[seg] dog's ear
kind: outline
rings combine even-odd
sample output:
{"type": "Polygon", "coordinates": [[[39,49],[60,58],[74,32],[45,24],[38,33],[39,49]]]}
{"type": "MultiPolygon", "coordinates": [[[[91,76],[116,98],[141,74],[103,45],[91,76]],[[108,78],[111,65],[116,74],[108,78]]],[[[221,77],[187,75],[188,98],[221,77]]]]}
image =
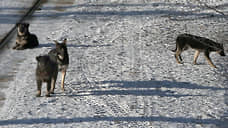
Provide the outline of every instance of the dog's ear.
{"type": "Polygon", "coordinates": [[[20,23],[16,23],[16,27],[18,27],[20,23]]]}
{"type": "Polygon", "coordinates": [[[219,43],[219,48],[224,49],[224,47],[223,43],[219,43]]]}
{"type": "Polygon", "coordinates": [[[63,41],[63,45],[64,43],[66,46],[67,41],[66,37],[63,41]]]}
{"type": "Polygon", "coordinates": [[[25,23],[26,27],[29,27],[30,24],[29,23],[25,23]]]}
{"type": "Polygon", "coordinates": [[[39,63],[41,56],[37,56],[36,59],[39,63]]]}

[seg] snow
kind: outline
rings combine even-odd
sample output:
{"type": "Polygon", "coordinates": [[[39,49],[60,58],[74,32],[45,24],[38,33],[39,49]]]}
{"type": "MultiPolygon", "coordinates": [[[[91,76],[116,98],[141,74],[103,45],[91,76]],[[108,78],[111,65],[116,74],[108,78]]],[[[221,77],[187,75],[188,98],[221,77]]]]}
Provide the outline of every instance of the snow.
{"type": "Polygon", "coordinates": [[[27,10],[33,3],[34,0],[16,0],[18,1],[12,0],[1,0],[0,3],[0,13],[1,11],[0,18],[0,29],[1,27],[0,34],[0,39],[5,34],[14,26],[16,22],[20,20],[20,18],[27,10]]]}
{"type": "MultiPolygon", "coordinates": [[[[225,44],[226,54],[228,49],[227,38],[228,33],[227,19],[223,16],[212,10],[201,6],[195,1],[191,0],[171,1],[163,0],[113,0],[109,1],[99,0],[69,0],[68,2],[59,4],[56,0],[52,0],[46,3],[34,14],[34,18],[30,22],[30,31],[38,36],[40,44],[39,48],[20,51],[16,51],[9,49],[1,56],[6,55],[9,60],[1,61],[0,68],[17,60],[22,60],[16,65],[14,81],[8,82],[8,88],[4,90],[6,97],[4,105],[1,109],[0,120],[0,126],[4,128],[25,127],[55,127],[53,128],[64,127],[91,128],[92,127],[113,128],[122,127],[143,128],[147,127],[160,128],[210,128],[219,127],[224,128],[228,126],[227,117],[227,91],[228,83],[227,79],[228,67],[228,57],[222,57],[215,53],[211,53],[212,60],[218,68],[216,69],[210,67],[201,52],[198,61],[199,65],[193,65],[193,59],[194,51],[190,50],[183,53],[183,59],[185,63],[183,65],[177,64],[174,58],[174,54],[171,50],[175,48],[175,39],[177,35],[184,32],[207,37],[225,44]],[[58,76],[56,93],[49,98],[44,97],[47,85],[43,85],[41,98],[35,98],[36,90],[35,72],[36,64],[35,57],[41,54],[46,54],[54,45],[53,40],[62,40],[68,38],[68,50],[70,58],[70,63],[65,82],[66,91],[62,92],[60,88],[60,75],[58,76]]],[[[224,6],[228,3],[224,0],[214,0],[208,2],[208,5],[215,6],[219,9],[227,14],[228,8],[224,6]]],[[[10,46],[14,44],[14,37],[10,46]]]]}

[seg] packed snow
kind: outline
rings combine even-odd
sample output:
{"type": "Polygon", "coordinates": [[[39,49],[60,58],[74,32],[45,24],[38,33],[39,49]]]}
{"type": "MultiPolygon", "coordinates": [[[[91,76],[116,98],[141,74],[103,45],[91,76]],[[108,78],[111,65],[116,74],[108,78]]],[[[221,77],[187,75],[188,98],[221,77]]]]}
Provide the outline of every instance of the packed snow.
{"type": "MultiPolygon", "coordinates": [[[[5,128],[31,127],[32,128],[57,127],[98,128],[176,128],[228,128],[228,56],[223,57],[214,52],[210,55],[217,68],[215,69],[210,66],[201,52],[197,65],[193,65],[194,50],[185,51],[182,56],[185,64],[177,64],[172,51],[175,47],[175,40],[178,34],[187,33],[207,37],[220,43],[224,43],[225,51],[228,55],[228,23],[227,19],[228,11],[227,0],[221,0],[201,1],[227,15],[224,15],[194,0],[116,0],[64,0],[60,3],[56,0],[51,0],[43,5],[34,14],[32,19],[28,21],[30,25],[30,31],[38,36],[40,44],[38,48],[19,51],[8,49],[1,55],[0,68],[14,62],[14,76],[12,81],[7,82],[8,88],[3,89],[6,98],[0,114],[0,127],[5,128]],[[36,62],[35,57],[39,55],[46,54],[55,46],[53,40],[62,40],[68,38],[67,46],[70,58],[70,64],[67,72],[65,84],[66,91],[62,92],[60,88],[60,72],[56,85],[56,93],[49,98],[45,97],[46,84],[43,85],[41,98],[35,97],[37,88],[35,77],[36,62]]],[[[15,41],[15,36],[8,46],[11,47],[15,41]]]]}

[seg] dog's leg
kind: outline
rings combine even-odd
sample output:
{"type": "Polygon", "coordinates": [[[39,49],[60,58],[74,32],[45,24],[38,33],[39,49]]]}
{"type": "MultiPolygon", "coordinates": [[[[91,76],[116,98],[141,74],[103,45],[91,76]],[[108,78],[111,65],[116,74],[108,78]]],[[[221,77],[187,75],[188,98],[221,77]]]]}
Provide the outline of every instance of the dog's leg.
{"type": "Polygon", "coordinates": [[[64,70],[62,71],[62,75],[61,88],[63,92],[64,90],[64,83],[66,74],[66,70],[64,70]]]}
{"type": "Polygon", "coordinates": [[[181,63],[184,63],[182,62],[183,60],[181,56],[181,54],[179,54],[179,61],[180,59],[181,63]]]}
{"type": "Polygon", "coordinates": [[[19,45],[16,41],[16,45],[11,49],[16,49],[19,45]]]}
{"type": "Polygon", "coordinates": [[[56,83],[56,78],[58,77],[53,77],[51,81],[51,88],[50,93],[53,94],[54,94],[55,85],[56,83]]]}
{"type": "Polygon", "coordinates": [[[46,97],[50,97],[50,93],[51,85],[51,81],[50,79],[47,83],[47,88],[46,97]]]}
{"type": "Polygon", "coordinates": [[[41,95],[42,82],[43,81],[37,80],[37,87],[38,93],[37,91],[36,97],[40,97],[41,95]]]}
{"type": "Polygon", "coordinates": [[[204,54],[208,62],[211,66],[211,67],[216,68],[216,67],[212,62],[209,56],[209,52],[207,51],[205,52],[204,53],[204,54]]]}
{"type": "Polygon", "coordinates": [[[16,47],[16,50],[24,50],[25,49],[23,45],[20,45],[16,47]]]}
{"type": "Polygon", "coordinates": [[[182,60],[181,55],[180,57],[181,52],[182,51],[178,48],[175,54],[175,56],[177,63],[182,64],[182,62],[181,63],[179,59],[178,58],[178,57],[182,60]]]}
{"type": "Polygon", "coordinates": [[[197,49],[194,56],[194,62],[193,62],[196,66],[197,63],[196,62],[200,53],[199,49],[198,51],[197,49]]]}
{"type": "Polygon", "coordinates": [[[29,43],[25,40],[23,40],[19,42],[17,48],[16,46],[16,50],[23,50],[27,47],[25,46],[29,43]]]}

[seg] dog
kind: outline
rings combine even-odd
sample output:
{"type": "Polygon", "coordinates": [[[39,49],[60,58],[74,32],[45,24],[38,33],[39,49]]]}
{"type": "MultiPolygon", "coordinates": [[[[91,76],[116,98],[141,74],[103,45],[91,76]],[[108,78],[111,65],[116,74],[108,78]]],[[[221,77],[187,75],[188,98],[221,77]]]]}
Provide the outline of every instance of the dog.
{"type": "Polygon", "coordinates": [[[54,40],[55,44],[56,44],[56,48],[52,49],[48,54],[50,56],[52,56],[52,58],[55,58],[56,62],[58,65],[58,69],[61,73],[62,72],[61,88],[63,92],[65,90],[64,88],[64,84],[66,73],[69,63],[69,57],[66,42],[67,44],[67,39],[64,39],[62,43],[58,43],[60,42],[54,40]]]}
{"type": "Polygon", "coordinates": [[[58,73],[58,65],[53,57],[48,55],[45,55],[41,56],[37,56],[36,58],[37,62],[36,75],[37,87],[38,93],[37,91],[36,97],[40,97],[41,95],[41,93],[42,83],[45,82],[47,83],[47,88],[46,97],[50,97],[50,94],[55,92],[54,91],[55,85],[58,73]]]}
{"type": "Polygon", "coordinates": [[[23,50],[27,48],[34,48],[38,46],[39,44],[37,36],[35,34],[31,34],[29,31],[29,24],[27,23],[18,23],[16,24],[17,28],[17,30],[16,45],[12,48],[18,50],[23,50]]]}
{"type": "Polygon", "coordinates": [[[206,59],[210,65],[211,67],[216,68],[216,67],[212,62],[209,56],[210,52],[216,52],[222,56],[225,56],[223,44],[216,43],[216,42],[211,40],[207,38],[194,35],[188,34],[180,34],[176,39],[176,49],[172,51],[175,52],[175,58],[177,62],[177,63],[181,64],[184,63],[180,61],[182,61],[181,53],[189,48],[189,47],[196,50],[194,57],[194,64],[198,64],[196,62],[198,57],[201,51],[202,52],[203,52],[206,59]]]}

